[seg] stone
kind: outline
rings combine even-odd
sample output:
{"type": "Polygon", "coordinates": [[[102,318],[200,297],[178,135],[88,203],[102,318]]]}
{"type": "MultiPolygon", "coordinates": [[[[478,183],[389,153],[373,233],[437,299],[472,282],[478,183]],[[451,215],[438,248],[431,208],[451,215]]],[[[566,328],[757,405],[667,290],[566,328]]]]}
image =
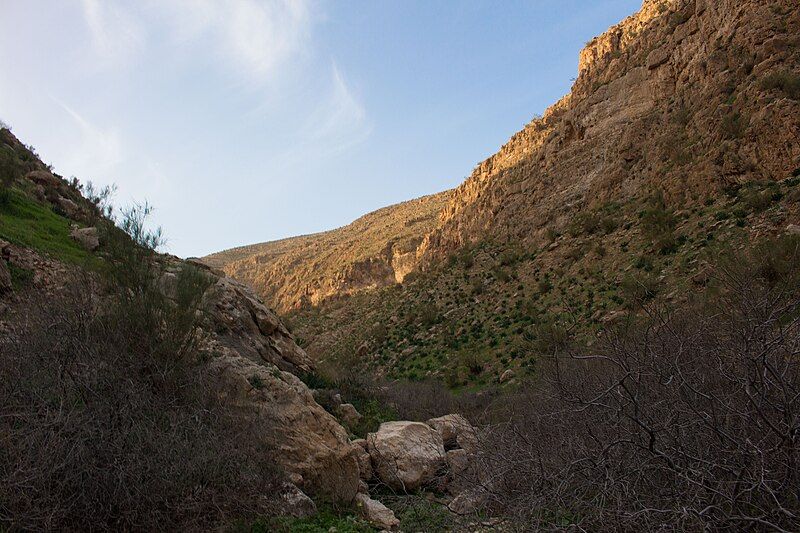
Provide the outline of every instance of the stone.
{"type": "Polygon", "coordinates": [[[500,376],[499,381],[502,384],[507,383],[512,380],[516,375],[513,369],[508,369],[500,376]]]}
{"type": "Polygon", "coordinates": [[[361,421],[363,417],[352,404],[345,403],[337,406],[337,413],[339,418],[347,427],[352,428],[356,426],[361,421]]]}
{"type": "Polygon", "coordinates": [[[787,234],[792,235],[800,235],[800,226],[798,225],[792,224],[788,224],[785,230],[787,234]]]}
{"type": "Polygon", "coordinates": [[[71,231],[70,236],[72,238],[76,241],[85,249],[90,252],[95,250],[100,246],[98,229],[94,227],[90,227],[86,228],[76,228],[71,231]]]}
{"type": "Polygon", "coordinates": [[[380,502],[372,499],[367,494],[359,493],[355,499],[355,504],[358,511],[362,516],[374,526],[380,529],[392,530],[397,528],[401,523],[395,516],[393,512],[380,502]]]}
{"type": "Polygon", "coordinates": [[[295,375],[264,363],[259,364],[220,343],[207,345],[206,352],[218,354],[209,362],[209,370],[219,378],[218,396],[231,409],[238,410],[252,422],[264,428],[262,435],[263,443],[255,448],[264,450],[265,458],[277,462],[287,473],[302,476],[293,478],[302,484],[301,488],[304,492],[336,503],[349,504],[357,493],[359,481],[359,469],[355,448],[349,441],[347,432],[334,418],[315,402],[309,388],[295,375]]]}
{"type": "Polygon", "coordinates": [[[657,68],[665,63],[669,60],[671,54],[669,48],[661,48],[651,51],[647,57],[647,63],[648,69],[652,70],[657,68]]]}
{"type": "Polygon", "coordinates": [[[62,211],[68,218],[73,219],[77,219],[80,215],[80,209],[76,203],[69,199],[62,197],[57,197],[58,205],[62,211]]]}
{"type": "Polygon", "coordinates": [[[470,453],[476,452],[478,447],[478,437],[475,429],[466,418],[457,414],[451,414],[428,420],[427,424],[438,431],[443,441],[444,446],[448,450],[457,448],[466,450],[470,453]]]}
{"type": "Polygon", "coordinates": [[[462,449],[456,449],[446,452],[446,459],[448,470],[447,477],[443,489],[452,494],[459,494],[474,484],[476,478],[470,454],[462,449]]]}
{"type": "Polygon", "coordinates": [[[453,499],[448,506],[448,509],[452,512],[458,515],[466,515],[478,512],[488,502],[488,496],[485,491],[477,490],[478,489],[464,491],[453,499]]]}
{"type": "Polygon", "coordinates": [[[359,439],[352,442],[355,452],[359,470],[360,480],[369,481],[373,479],[374,475],[370,456],[367,447],[367,441],[364,439],[359,439]]]}
{"type": "Polygon", "coordinates": [[[295,343],[294,339],[275,314],[260,301],[248,287],[228,277],[217,277],[209,271],[213,284],[204,296],[202,304],[205,325],[214,331],[229,344],[235,344],[241,354],[257,362],[266,362],[293,373],[307,373],[312,371],[313,364],[306,352],[295,343]]]}
{"type": "Polygon", "coordinates": [[[290,483],[286,483],[282,488],[281,501],[281,514],[285,516],[289,516],[297,518],[302,518],[312,516],[317,513],[317,508],[314,502],[294,484],[290,483]]]}
{"type": "Polygon", "coordinates": [[[441,435],[438,431],[422,422],[383,422],[377,432],[367,435],[368,449],[376,476],[394,490],[402,492],[415,490],[434,480],[439,474],[445,463],[445,451],[441,435]]]}

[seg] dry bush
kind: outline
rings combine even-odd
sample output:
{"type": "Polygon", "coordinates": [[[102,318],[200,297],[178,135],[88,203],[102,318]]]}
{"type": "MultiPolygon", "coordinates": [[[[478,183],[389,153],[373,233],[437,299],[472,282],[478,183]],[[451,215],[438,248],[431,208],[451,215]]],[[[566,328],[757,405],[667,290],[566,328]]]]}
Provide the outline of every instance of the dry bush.
{"type": "Polygon", "coordinates": [[[605,335],[591,350],[565,349],[550,361],[546,382],[521,394],[496,416],[507,421],[486,429],[480,460],[482,508],[512,517],[532,528],[570,528],[623,531],[690,530],[800,531],[800,366],[800,238],[783,238],[754,248],[750,253],[719,262],[710,292],[676,311],[649,306],[640,313],[641,318],[605,335]]]}
{"type": "Polygon", "coordinates": [[[448,414],[456,413],[461,414],[472,420],[483,420],[485,414],[492,402],[498,395],[497,390],[491,389],[480,392],[464,392],[457,395],[438,380],[427,380],[418,382],[404,381],[388,383],[380,389],[380,395],[382,400],[393,408],[401,420],[424,421],[448,414]]]}
{"type": "Polygon", "coordinates": [[[211,529],[241,519],[274,513],[281,490],[281,474],[262,449],[264,426],[252,427],[248,420],[220,403],[214,376],[209,374],[196,345],[195,310],[208,281],[189,265],[179,272],[176,293],[170,300],[158,288],[158,264],[150,249],[140,246],[120,231],[111,231],[108,236],[107,281],[88,273],[71,281],[54,296],[31,290],[22,295],[9,330],[0,335],[0,530],[154,530],[211,529]]]}
{"type": "Polygon", "coordinates": [[[98,314],[92,295],[84,288],[72,287],[61,299],[29,303],[17,328],[0,343],[0,525],[23,530],[171,530],[189,527],[207,529],[235,518],[270,513],[272,503],[268,497],[276,492],[278,473],[273,466],[255,460],[256,429],[227,412],[215,398],[214,385],[202,365],[186,357],[159,352],[154,333],[136,328],[142,325],[134,315],[120,321],[119,309],[98,314]]]}

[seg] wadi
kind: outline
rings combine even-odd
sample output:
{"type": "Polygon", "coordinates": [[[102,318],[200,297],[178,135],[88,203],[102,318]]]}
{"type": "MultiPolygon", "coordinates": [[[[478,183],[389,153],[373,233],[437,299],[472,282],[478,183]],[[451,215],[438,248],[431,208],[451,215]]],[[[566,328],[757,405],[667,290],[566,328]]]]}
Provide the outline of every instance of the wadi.
{"type": "Polygon", "coordinates": [[[522,128],[455,188],[385,207],[340,228],[183,258],[165,252],[150,203],[115,204],[113,190],[60,175],[4,123],[0,138],[0,531],[542,531],[800,531],[800,8],[794,0],[644,0],[642,8],[584,45],[571,91],[522,128]]]}

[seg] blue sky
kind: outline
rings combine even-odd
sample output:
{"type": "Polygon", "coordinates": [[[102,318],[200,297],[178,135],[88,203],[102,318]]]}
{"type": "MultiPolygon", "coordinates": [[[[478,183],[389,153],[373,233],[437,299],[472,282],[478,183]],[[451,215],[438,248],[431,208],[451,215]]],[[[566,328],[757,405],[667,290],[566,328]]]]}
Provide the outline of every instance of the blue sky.
{"type": "Polygon", "coordinates": [[[117,205],[145,199],[156,206],[155,222],[162,225],[169,240],[167,250],[181,256],[201,255],[234,246],[339,227],[376,208],[457,186],[481,160],[495,152],[513,133],[568,91],[577,70],[578,53],[586,41],[638,9],[642,0],[415,1],[405,0],[0,0],[0,117],[62,175],[118,186],[117,205]]]}

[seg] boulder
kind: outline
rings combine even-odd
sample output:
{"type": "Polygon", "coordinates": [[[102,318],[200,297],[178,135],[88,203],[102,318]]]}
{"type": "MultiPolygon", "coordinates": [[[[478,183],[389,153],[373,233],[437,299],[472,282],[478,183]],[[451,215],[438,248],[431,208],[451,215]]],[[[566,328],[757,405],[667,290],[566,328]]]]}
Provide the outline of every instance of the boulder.
{"type": "Polygon", "coordinates": [[[452,500],[448,506],[450,511],[458,515],[466,515],[475,513],[479,511],[485,506],[488,501],[488,494],[484,491],[477,489],[462,492],[452,500]]]}
{"type": "Polygon", "coordinates": [[[443,441],[445,448],[449,450],[454,449],[463,449],[470,453],[477,451],[478,443],[477,433],[474,427],[463,416],[456,414],[452,414],[428,420],[427,424],[438,431],[443,441]]]}
{"type": "Polygon", "coordinates": [[[373,477],[373,470],[370,456],[368,450],[367,441],[364,439],[359,439],[352,442],[354,448],[359,469],[360,478],[365,481],[370,481],[373,477]]]}
{"type": "Polygon", "coordinates": [[[395,529],[399,526],[400,522],[395,516],[393,512],[381,503],[372,499],[366,494],[360,493],[355,497],[355,502],[358,512],[368,521],[374,526],[380,529],[389,530],[395,529]]]}
{"type": "Polygon", "coordinates": [[[446,461],[448,469],[448,474],[443,489],[452,494],[459,494],[469,487],[473,485],[476,479],[474,466],[471,456],[464,449],[455,449],[446,452],[446,461]]]}
{"type": "Polygon", "coordinates": [[[58,205],[63,213],[69,218],[75,220],[81,217],[81,211],[78,205],[70,199],[59,196],[57,200],[58,205]]]}
{"type": "Polygon", "coordinates": [[[220,378],[217,392],[223,402],[233,409],[237,409],[246,419],[264,429],[262,433],[263,444],[255,448],[264,450],[265,459],[276,460],[304,492],[337,503],[350,504],[358,490],[359,470],[355,448],[349,441],[346,430],[333,417],[315,402],[309,388],[297,377],[276,367],[256,363],[221,344],[209,344],[206,350],[217,355],[209,363],[209,370],[220,378]]]}
{"type": "Polygon", "coordinates": [[[441,434],[436,430],[425,424],[417,422],[388,422],[382,424],[376,433],[369,434],[366,440],[375,473],[379,479],[395,491],[413,491],[435,479],[445,463],[445,452],[441,434]]]}
{"type": "Polygon", "coordinates": [[[312,516],[317,513],[317,508],[314,502],[294,484],[286,482],[282,488],[281,501],[281,513],[285,516],[291,516],[297,518],[302,518],[312,516]]]}
{"type": "Polygon", "coordinates": [[[505,370],[498,380],[502,384],[506,383],[510,381],[514,378],[516,374],[515,374],[514,370],[510,369],[505,370]]]}
{"type": "Polygon", "coordinates": [[[79,228],[73,229],[69,235],[85,249],[89,251],[95,251],[99,246],[99,236],[98,229],[94,227],[87,228],[79,228]]]}
{"type": "Polygon", "coordinates": [[[363,417],[355,408],[352,404],[346,403],[337,406],[337,413],[339,418],[347,427],[352,428],[356,426],[360,422],[363,417]]]}
{"type": "Polygon", "coordinates": [[[298,373],[312,372],[313,364],[306,352],[295,343],[292,336],[276,315],[259,300],[248,287],[227,277],[219,277],[209,272],[214,282],[203,298],[202,306],[206,327],[216,332],[224,343],[234,346],[244,356],[258,362],[267,362],[289,372],[298,373]]]}

